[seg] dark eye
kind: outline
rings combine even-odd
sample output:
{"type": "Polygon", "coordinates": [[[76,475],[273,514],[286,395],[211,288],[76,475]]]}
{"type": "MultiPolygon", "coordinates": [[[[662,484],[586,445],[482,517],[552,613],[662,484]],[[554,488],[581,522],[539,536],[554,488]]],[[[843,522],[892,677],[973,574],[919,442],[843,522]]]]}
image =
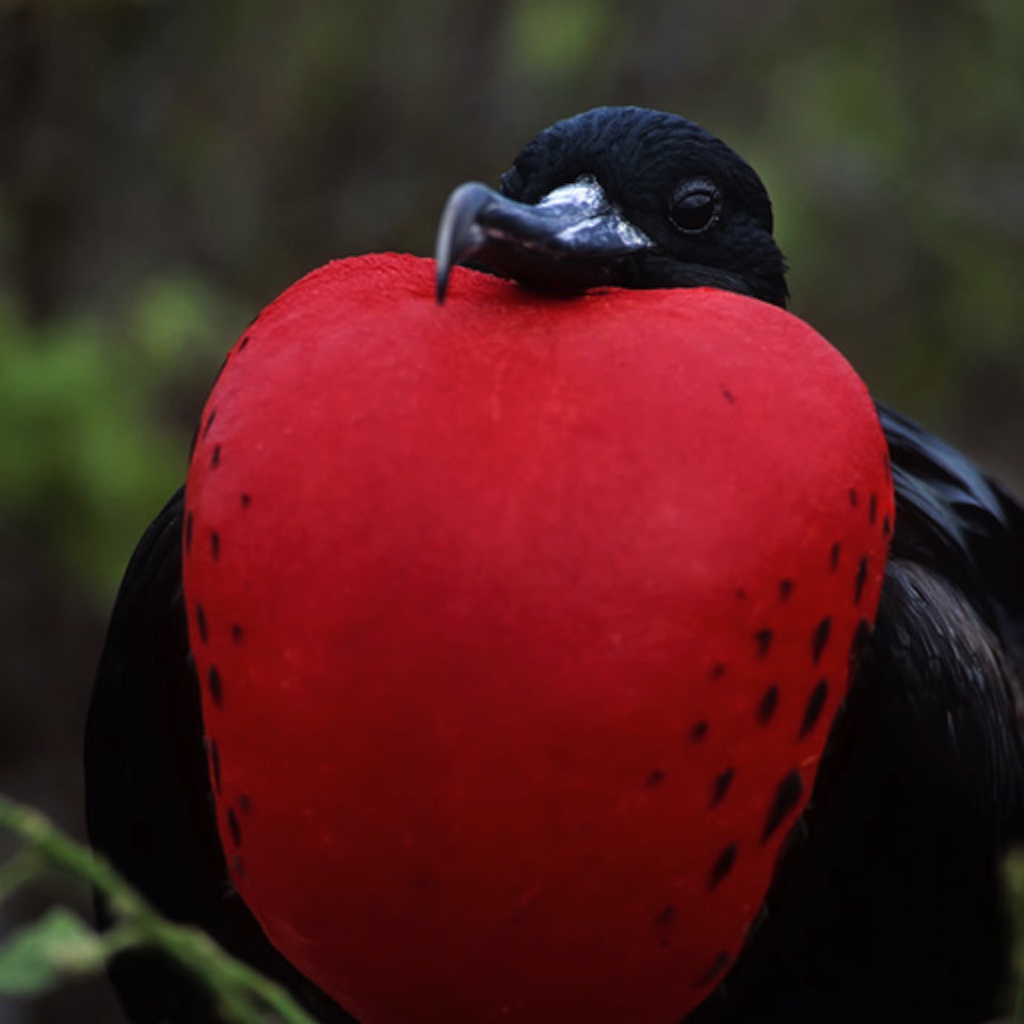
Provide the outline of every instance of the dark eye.
{"type": "Polygon", "coordinates": [[[714,183],[704,178],[686,180],[677,189],[670,203],[669,214],[671,220],[683,233],[699,233],[707,229],[717,220],[721,207],[720,193],[714,183]]]}

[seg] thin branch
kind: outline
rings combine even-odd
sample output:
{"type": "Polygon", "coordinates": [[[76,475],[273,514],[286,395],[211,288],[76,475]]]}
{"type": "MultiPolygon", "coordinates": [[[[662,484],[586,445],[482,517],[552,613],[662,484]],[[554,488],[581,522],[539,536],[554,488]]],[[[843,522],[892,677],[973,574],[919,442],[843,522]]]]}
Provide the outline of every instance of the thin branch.
{"type": "Polygon", "coordinates": [[[0,869],[0,898],[40,876],[43,870],[56,870],[90,886],[104,896],[120,923],[102,937],[105,960],[129,948],[145,946],[157,949],[176,962],[209,989],[225,1019],[236,1024],[255,1024],[266,1019],[261,1009],[270,1008],[284,1024],[317,1024],[282,988],[227,953],[201,930],[169,922],[125,881],[108,862],[61,831],[40,812],[0,795],[0,826],[20,838],[23,848],[0,869]]]}

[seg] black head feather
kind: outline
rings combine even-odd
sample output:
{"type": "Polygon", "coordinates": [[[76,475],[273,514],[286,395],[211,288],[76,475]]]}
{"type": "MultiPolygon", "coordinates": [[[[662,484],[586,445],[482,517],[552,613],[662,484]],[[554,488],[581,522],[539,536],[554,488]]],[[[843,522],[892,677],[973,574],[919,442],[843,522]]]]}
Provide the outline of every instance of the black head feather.
{"type": "Polygon", "coordinates": [[[633,287],[668,287],[707,284],[745,293],[781,305],[786,305],[785,261],[773,237],[773,215],[769,195],[755,170],[727,145],[699,125],[679,115],[630,106],[603,106],[553,124],[524,148],[501,180],[502,194],[519,202],[536,203],[556,187],[590,174],[595,177],[614,206],[655,243],[656,248],[637,254],[622,264],[623,283],[633,287]],[[696,193],[709,199],[713,217],[701,230],[687,230],[676,210],[685,214],[685,203],[696,193]]]}
{"type": "MultiPolygon", "coordinates": [[[[745,294],[779,305],[786,304],[785,261],[772,235],[772,209],[768,193],[754,170],[728,146],[695,123],[677,115],[628,106],[598,108],[551,125],[525,147],[502,178],[500,196],[478,185],[468,193],[454,192],[439,237],[439,264],[445,281],[448,263],[473,258],[474,265],[512,277],[531,287],[576,290],[606,284],[637,288],[712,286],[745,294]],[[606,231],[580,246],[581,231],[566,232],[568,203],[558,203],[559,217],[539,216],[552,192],[584,180],[598,185],[603,217],[639,231],[642,241],[627,248],[619,244],[623,231],[606,231]],[[571,251],[564,241],[572,236],[571,251]]],[[[576,228],[596,221],[593,203],[579,214],[576,228]]]]}

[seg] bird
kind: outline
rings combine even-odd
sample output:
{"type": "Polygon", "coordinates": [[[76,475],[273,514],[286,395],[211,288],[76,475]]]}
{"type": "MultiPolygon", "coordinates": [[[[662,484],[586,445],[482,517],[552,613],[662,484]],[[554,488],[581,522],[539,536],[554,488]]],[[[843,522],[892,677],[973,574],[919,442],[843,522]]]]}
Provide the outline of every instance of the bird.
{"type": "MultiPolygon", "coordinates": [[[[250,639],[249,624],[214,619],[238,588],[254,586],[253,565],[288,530],[304,539],[307,512],[360,538],[349,550],[364,591],[352,598],[342,566],[312,593],[271,550],[276,590],[295,600],[294,621],[300,625],[335,599],[364,621],[321,653],[283,651],[271,624],[253,631],[279,668],[291,659],[350,660],[345,644],[378,660],[386,698],[392,657],[416,675],[435,632],[423,639],[412,627],[422,594],[402,594],[394,581],[437,573],[432,557],[454,556],[447,515],[487,514],[484,526],[467,528],[470,539],[483,538],[473,558],[518,580],[516,562],[496,560],[490,541],[520,536],[522,514],[502,499],[486,503],[493,459],[530,487],[553,442],[532,424],[536,410],[591,409],[543,374],[540,405],[516,406],[522,362],[508,352],[501,332],[551,334],[551,352],[571,367],[587,367],[611,350],[614,363],[598,370],[616,388],[648,370],[626,344],[607,350],[604,332],[664,333],[665,316],[710,344],[737,344],[756,365],[758,332],[777,333],[814,363],[807,376],[806,409],[822,400],[813,374],[821,372],[826,401],[856,421],[848,435],[799,436],[801,407],[784,447],[817,487],[813,465],[859,483],[843,488],[827,528],[845,531],[823,547],[822,588],[841,575],[855,598],[844,614],[819,606],[825,590],[804,597],[796,579],[771,576],[773,601],[807,620],[808,668],[801,678],[760,679],[745,722],[751,751],[798,691],[800,741],[811,746],[802,762],[764,765],[767,821],[760,804],[739,802],[741,773],[729,766],[712,783],[712,804],[752,814],[771,854],[746,854],[756,843],[723,846],[705,888],[719,894],[753,876],[743,902],[737,943],[704,967],[693,996],[671,1018],[696,1024],[927,1021],[929,1024],[974,1024],[994,1017],[1010,981],[1001,861],[1024,831],[1024,509],[967,457],[905,417],[862,396],[838,362],[813,362],[824,346],[787,312],[786,261],[773,236],[772,202],[755,171],[729,146],[687,118],[639,107],[602,107],[554,123],[523,148],[495,190],[475,181],[451,193],[439,226],[436,259],[370,258],[326,267],[290,290],[249,327],[226,363],[196,436],[188,485],[169,500],[135,549],[116,601],[96,677],[86,734],[87,820],[92,843],[171,916],[205,926],[227,948],[289,987],[319,1021],[459,1019],[436,1007],[477,1007],[427,975],[444,950],[415,949],[394,931],[362,940],[339,926],[339,958],[350,955],[372,974],[372,954],[362,947],[396,944],[388,975],[367,982],[387,1003],[405,971],[432,1000],[420,1014],[357,996],[344,1007],[308,975],[331,979],[299,920],[278,919],[292,881],[269,871],[261,895],[249,874],[261,849],[289,860],[292,837],[258,823],[261,807],[237,764],[263,765],[270,781],[259,781],[280,807],[303,802],[301,793],[277,793],[275,778],[287,778],[287,757],[269,761],[244,724],[219,745],[235,748],[235,767],[226,762],[211,726],[217,710],[245,691],[222,669],[250,639]],[[346,331],[366,341],[379,321],[352,313],[383,290],[385,305],[406,318],[396,333],[466,330],[454,342],[465,378],[434,397],[435,349],[407,365],[385,345],[353,349],[359,375],[327,403],[360,405],[358,437],[399,439],[388,450],[420,484],[392,511],[366,518],[287,473],[282,452],[298,442],[280,410],[299,410],[315,431],[312,391],[281,397],[282,359],[313,362],[300,388],[323,387],[311,336],[346,331]],[[398,383],[405,413],[420,403],[451,401],[429,438],[461,446],[464,425],[457,420],[478,406],[465,397],[476,382],[478,334],[486,328],[498,337],[486,371],[501,383],[468,423],[477,437],[492,424],[518,423],[511,457],[496,434],[477,441],[484,449],[461,490],[459,468],[438,460],[454,492],[435,497],[433,465],[420,470],[422,424],[389,423],[394,411],[363,395],[376,373],[398,383]],[[235,535],[216,528],[217,518],[239,523],[276,486],[276,533],[254,534],[226,574],[235,535]],[[390,606],[400,610],[395,638],[375,639],[381,620],[363,609],[390,606]],[[228,471],[232,438],[251,447],[234,477],[228,471]],[[814,667],[833,658],[831,691],[814,667]],[[388,532],[389,513],[415,540],[388,532]],[[845,673],[848,687],[841,701],[834,680],[845,673]],[[497,304],[498,320],[475,314],[497,304]],[[711,321],[734,324],[719,336],[711,321]]],[[[126,1011],[134,1022],[217,1022],[216,1007],[159,957],[143,950],[125,954],[111,969],[126,1011]]],[[[453,648],[518,663],[523,625],[543,633],[564,609],[541,599],[536,619],[502,603],[502,582],[483,572],[472,578],[473,601],[459,604],[452,618],[453,648]],[[500,609],[503,644],[491,653],[474,630],[476,604],[500,609]]],[[[746,528],[735,525],[721,551],[750,550],[771,534],[770,485],[758,478],[766,455],[739,470],[713,463],[746,528]]],[[[519,1012],[514,984],[493,1020],[599,1019],[615,980],[604,985],[568,979],[556,1016],[519,1012]]],[[[628,813],[670,791],[685,764],[703,772],[708,719],[696,720],[685,751],[665,755],[644,777],[628,813]]],[[[345,735],[355,755],[330,738],[299,735],[322,759],[373,758],[380,747],[403,765],[405,745],[420,749],[409,721],[367,739],[345,735]]],[[[672,471],[629,449],[641,540],[672,471]]],[[[446,906],[435,871],[415,877],[413,906],[433,912],[459,944],[463,908],[446,906]]],[[[657,910],[652,925],[668,956],[697,939],[688,932],[684,897],[657,910]]],[[[687,413],[686,428],[698,431],[743,401],[743,390],[713,380],[718,404],[687,413]]],[[[385,816],[362,818],[371,849],[376,830],[415,851],[427,827],[418,817],[394,831],[385,816]]],[[[372,784],[397,807],[418,781],[390,770],[390,762],[373,760],[372,784]]],[[[679,447],[666,433],[642,433],[656,410],[615,407],[623,422],[608,429],[640,430],[646,445],[679,447]]],[[[635,1021],[664,1021],[677,991],[628,993],[638,1000],[635,1021]]],[[[568,549],[596,534],[614,567],[621,536],[591,522],[572,519],[580,534],[558,542],[568,549]]],[[[745,630],[768,600],[730,584],[728,608],[745,630]]],[[[336,878],[387,919],[390,894],[373,893],[371,861],[365,878],[336,878]]],[[[372,452],[354,461],[373,495],[392,478],[372,452]]],[[[757,630],[743,672],[753,674],[781,632],[757,630]]],[[[550,897],[550,881],[516,897],[524,920],[550,897]]],[[[670,345],[653,356],[669,368],[644,378],[644,395],[657,395],[674,357],[670,345]]],[[[438,716],[430,694],[394,692],[415,704],[410,716],[438,716]]],[[[741,368],[742,359],[727,365],[753,393],[766,367],[741,368]]],[[[435,726],[455,750],[466,727],[455,718],[435,726]]],[[[541,947],[573,922],[542,917],[541,947]]],[[[757,452],[776,422],[770,417],[744,442],[757,452]]],[[[700,663],[712,683],[728,677],[725,661],[700,663]]],[[[294,731],[293,713],[270,705],[267,717],[294,731]]],[[[498,943],[493,931],[465,938],[466,950],[498,943]]],[[[508,820],[535,813],[509,797],[508,820]]],[[[708,529],[731,522],[731,508],[714,511],[708,529]]],[[[330,557],[330,537],[315,537],[320,559],[330,557]]],[[[719,351],[696,353],[717,374],[719,351]]],[[[500,866],[519,855],[506,844],[495,856],[500,866]]],[[[799,470],[774,484],[800,490],[799,470]]],[[[347,843],[343,820],[325,844],[347,843]]],[[[427,616],[431,631],[446,631],[448,620],[427,616]]],[[[358,796],[339,797],[339,808],[359,807],[358,796]]],[[[728,442],[709,433],[697,449],[728,442]]],[[[466,977],[467,992],[491,983],[466,977]]],[[[558,502],[559,489],[543,491],[544,501],[558,502]]],[[[786,414],[784,394],[771,415],[786,414]]]]}

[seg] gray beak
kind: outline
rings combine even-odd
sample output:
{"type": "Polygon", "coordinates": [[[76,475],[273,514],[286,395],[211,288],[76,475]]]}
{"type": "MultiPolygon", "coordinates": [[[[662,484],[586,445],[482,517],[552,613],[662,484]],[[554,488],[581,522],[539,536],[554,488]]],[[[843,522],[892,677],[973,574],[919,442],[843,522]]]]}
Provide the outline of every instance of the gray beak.
{"type": "Polygon", "coordinates": [[[484,268],[529,286],[556,291],[577,291],[611,282],[615,259],[655,247],[653,242],[611,204],[597,180],[588,175],[552,191],[536,204],[523,204],[503,196],[481,183],[469,182],[457,187],[446,202],[436,240],[437,300],[443,303],[452,266],[472,260],[484,268]]]}

